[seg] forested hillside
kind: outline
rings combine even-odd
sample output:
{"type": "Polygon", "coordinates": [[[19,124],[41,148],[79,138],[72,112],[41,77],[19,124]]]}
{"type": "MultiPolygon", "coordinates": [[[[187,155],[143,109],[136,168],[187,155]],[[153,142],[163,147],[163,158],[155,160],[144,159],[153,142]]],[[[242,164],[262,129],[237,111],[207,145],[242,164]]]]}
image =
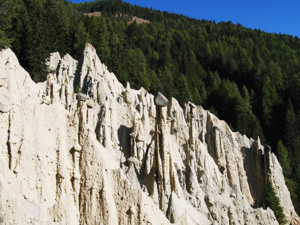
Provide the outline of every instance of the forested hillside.
{"type": "Polygon", "coordinates": [[[96,48],[100,58],[116,75],[121,82],[129,81],[132,87],[137,88],[143,87],[153,93],[160,91],[168,97],[176,97],[182,105],[185,101],[191,101],[208,109],[226,121],[235,130],[254,138],[259,136],[264,144],[269,144],[277,156],[283,168],[287,184],[290,190],[295,208],[300,213],[300,86],[300,42],[299,38],[286,35],[266,33],[260,30],[248,29],[230,22],[216,23],[212,21],[198,20],[175,14],[130,5],[119,0],[99,1],[89,3],[75,4],[62,0],[0,0],[0,48],[10,46],[17,55],[21,64],[33,77],[37,81],[45,80],[46,75],[44,62],[51,52],[58,51],[62,54],[69,53],[76,59],[81,55],[86,41],[91,43],[96,48]],[[126,23],[132,15],[149,20],[149,24],[126,23]],[[101,11],[101,17],[87,17],[83,13],[101,11]]]}

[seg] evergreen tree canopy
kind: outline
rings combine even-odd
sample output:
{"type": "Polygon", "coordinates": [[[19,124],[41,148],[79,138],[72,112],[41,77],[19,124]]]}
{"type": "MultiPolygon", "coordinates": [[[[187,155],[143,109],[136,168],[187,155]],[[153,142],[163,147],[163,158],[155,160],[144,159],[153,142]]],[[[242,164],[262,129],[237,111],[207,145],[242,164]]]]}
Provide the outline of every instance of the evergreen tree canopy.
{"type": "Polygon", "coordinates": [[[268,207],[272,209],[280,225],[286,224],[285,216],[283,212],[283,208],[281,207],[279,198],[278,197],[272,184],[271,180],[269,180],[267,181],[266,192],[266,207],[268,207]]]}

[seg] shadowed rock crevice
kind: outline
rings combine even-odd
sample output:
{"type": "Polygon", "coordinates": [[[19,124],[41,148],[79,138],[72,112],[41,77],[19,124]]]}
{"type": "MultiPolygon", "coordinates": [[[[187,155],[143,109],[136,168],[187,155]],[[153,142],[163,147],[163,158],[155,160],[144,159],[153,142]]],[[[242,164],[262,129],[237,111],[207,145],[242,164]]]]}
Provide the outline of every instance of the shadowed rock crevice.
{"type": "Polygon", "coordinates": [[[123,125],[121,125],[118,130],[118,134],[119,146],[121,150],[125,155],[126,159],[130,157],[130,138],[131,128],[127,127],[123,125]]]}

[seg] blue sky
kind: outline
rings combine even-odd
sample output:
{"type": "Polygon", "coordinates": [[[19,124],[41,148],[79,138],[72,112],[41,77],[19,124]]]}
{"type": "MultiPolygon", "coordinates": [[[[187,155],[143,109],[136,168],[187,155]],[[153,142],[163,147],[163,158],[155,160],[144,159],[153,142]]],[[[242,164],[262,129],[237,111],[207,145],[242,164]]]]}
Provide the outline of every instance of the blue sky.
{"type": "MultiPolygon", "coordinates": [[[[260,29],[266,32],[287,34],[300,37],[300,0],[250,0],[186,0],[182,1],[176,0],[125,0],[125,2],[155,9],[186,15],[190,17],[200,19],[215,20],[216,22],[225,21],[231,21],[234,23],[239,23],[243,26],[256,29],[260,29]]],[[[70,0],[75,3],[82,2],[86,2],[83,0],[70,0]]]]}

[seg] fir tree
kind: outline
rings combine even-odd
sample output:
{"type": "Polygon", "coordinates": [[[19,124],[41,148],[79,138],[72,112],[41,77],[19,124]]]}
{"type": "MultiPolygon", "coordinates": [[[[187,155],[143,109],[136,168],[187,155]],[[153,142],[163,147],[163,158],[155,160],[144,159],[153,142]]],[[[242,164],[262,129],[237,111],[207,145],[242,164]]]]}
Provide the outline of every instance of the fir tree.
{"type": "Polygon", "coordinates": [[[288,153],[288,151],[286,147],[281,140],[279,140],[277,146],[277,153],[279,156],[279,158],[278,158],[283,170],[284,175],[286,176],[290,176],[291,174],[291,170],[290,159],[288,153]]]}
{"type": "Polygon", "coordinates": [[[266,207],[268,207],[273,210],[276,217],[280,225],[286,224],[285,216],[283,210],[283,209],[280,204],[280,201],[276,194],[275,190],[270,179],[268,179],[266,189],[266,199],[265,197],[266,203],[266,207]]]}

